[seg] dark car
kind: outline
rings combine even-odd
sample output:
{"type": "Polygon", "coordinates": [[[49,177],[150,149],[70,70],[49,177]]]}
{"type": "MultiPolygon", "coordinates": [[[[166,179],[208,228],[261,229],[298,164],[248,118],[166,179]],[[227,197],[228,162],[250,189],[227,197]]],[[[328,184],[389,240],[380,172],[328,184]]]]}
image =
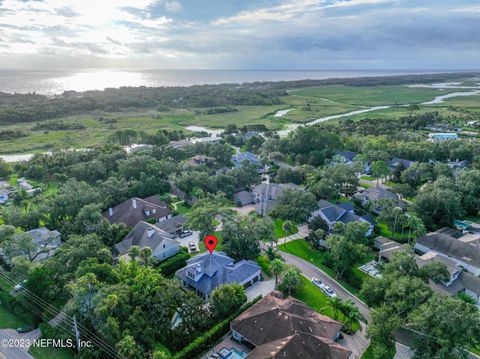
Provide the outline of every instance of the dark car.
{"type": "Polygon", "coordinates": [[[30,325],[26,325],[21,327],[20,327],[15,330],[19,333],[26,333],[31,331],[34,330],[34,327],[30,325]]]}

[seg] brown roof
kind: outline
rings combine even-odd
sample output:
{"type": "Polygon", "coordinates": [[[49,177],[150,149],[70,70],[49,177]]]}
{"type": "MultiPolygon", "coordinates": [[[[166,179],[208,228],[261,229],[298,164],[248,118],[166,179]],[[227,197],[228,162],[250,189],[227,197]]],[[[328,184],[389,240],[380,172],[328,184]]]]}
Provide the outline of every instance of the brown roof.
{"type": "Polygon", "coordinates": [[[238,333],[252,344],[258,346],[290,336],[292,336],[297,333],[305,333],[324,338],[335,339],[342,326],[342,324],[328,317],[319,314],[302,302],[290,297],[283,299],[278,292],[273,292],[263,298],[231,322],[231,329],[238,333]]]}
{"type": "Polygon", "coordinates": [[[351,356],[351,351],[329,339],[309,334],[298,332],[294,334],[256,347],[248,356],[249,359],[265,359],[269,358],[276,359],[297,359],[316,359],[320,358],[325,359],[347,359],[351,356]]]}
{"type": "Polygon", "coordinates": [[[104,217],[111,223],[123,223],[130,227],[134,227],[139,221],[144,221],[152,218],[157,219],[166,217],[171,213],[165,201],[160,201],[158,196],[155,195],[142,199],[135,197],[125,201],[103,213],[104,217]]]}

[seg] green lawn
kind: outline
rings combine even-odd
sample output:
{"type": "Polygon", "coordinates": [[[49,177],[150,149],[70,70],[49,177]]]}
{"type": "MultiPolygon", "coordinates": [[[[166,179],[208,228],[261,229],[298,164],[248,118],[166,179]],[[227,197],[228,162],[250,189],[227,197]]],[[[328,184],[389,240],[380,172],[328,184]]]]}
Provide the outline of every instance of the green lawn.
{"type": "Polygon", "coordinates": [[[385,223],[379,222],[375,225],[376,232],[381,236],[383,236],[390,239],[399,241],[400,242],[408,242],[408,231],[404,231],[403,236],[402,233],[397,231],[397,232],[392,233],[392,232],[385,223]]]}
{"type": "Polygon", "coordinates": [[[74,359],[76,356],[73,351],[66,348],[41,347],[31,347],[29,351],[28,351],[34,358],[39,359],[74,359]]]}
{"type": "MultiPolygon", "coordinates": [[[[278,246],[279,249],[286,252],[301,258],[313,264],[322,270],[330,276],[335,278],[335,272],[324,264],[326,255],[326,251],[320,251],[313,248],[309,243],[304,240],[295,240],[278,246]]],[[[358,265],[365,263],[374,258],[373,252],[366,258],[352,269],[354,277],[355,275],[361,283],[369,276],[358,269],[358,265]]],[[[353,286],[344,280],[336,280],[350,292],[358,295],[359,289],[353,286]]]]}
{"type": "MultiPolygon", "coordinates": [[[[309,279],[308,279],[302,275],[301,278],[301,285],[297,288],[293,294],[294,297],[302,301],[312,308],[316,311],[322,314],[337,320],[341,322],[345,322],[345,318],[342,313],[338,313],[338,317],[335,319],[334,313],[332,309],[328,303],[328,298],[324,292],[311,283],[309,279]]],[[[352,325],[352,330],[357,331],[360,327],[358,322],[352,325]]]]}
{"type": "Polygon", "coordinates": [[[190,212],[191,211],[191,207],[186,205],[184,201],[181,201],[174,204],[176,207],[176,211],[177,211],[179,215],[184,215],[190,212]]]}
{"type": "MultiPolygon", "coordinates": [[[[221,232],[216,232],[213,234],[217,237],[218,241],[217,245],[215,248],[216,251],[221,251],[223,247],[222,244],[222,237],[221,232]]],[[[204,243],[202,237],[199,242],[199,247],[200,253],[207,251],[207,250],[204,243]]]]}
{"type": "Polygon", "coordinates": [[[257,264],[261,267],[263,272],[267,275],[270,276],[270,267],[269,269],[270,262],[269,258],[266,256],[262,255],[258,257],[257,258],[257,264]]]}
{"type": "Polygon", "coordinates": [[[6,328],[15,329],[25,325],[26,323],[2,305],[0,305],[0,329],[8,329],[6,328]]]}
{"type": "Polygon", "coordinates": [[[294,234],[298,232],[298,229],[296,225],[293,225],[293,227],[291,231],[287,233],[283,228],[283,225],[284,221],[280,219],[276,219],[274,223],[275,227],[275,235],[277,239],[283,238],[290,235],[294,234]]]}
{"type": "MultiPolygon", "coordinates": [[[[360,359],[376,359],[374,356],[373,351],[373,347],[370,345],[367,349],[363,354],[360,359]]],[[[395,355],[396,351],[394,347],[393,346],[390,358],[393,358],[395,355]]]]}

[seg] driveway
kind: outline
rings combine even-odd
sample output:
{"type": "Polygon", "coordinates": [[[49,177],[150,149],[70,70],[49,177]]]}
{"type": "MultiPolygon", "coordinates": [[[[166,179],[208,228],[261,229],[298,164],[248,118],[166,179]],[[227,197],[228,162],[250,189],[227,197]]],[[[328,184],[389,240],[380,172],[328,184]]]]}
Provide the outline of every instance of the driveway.
{"type": "MultiPolygon", "coordinates": [[[[19,347],[5,347],[0,344],[0,359],[34,359],[34,357],[27,353],[26,349],[19,347]]],[[[3,340],[15,339],[19,339],[21,334],[16,333],[16,331],[12,329],[5,329],[0,331],[0,342],[3,340]],[[17,335],[13,336],[9,335],[14,333],[17,335]]],[[[29,334],[36,331],[34,331],[24,334],[29,334]]],[[[22,338],[26,338],[25,336],[20,337],[22,338]]],[[[38,329],[38,336],[40,331],[38,329]]],[[[28,338],[33,339],[34,338],[28,338]]]]}
{"type": "Polygon", "coordinates": [[[179,241],[181,246],[188,248],[189,253],[191,252],[188,244],[191,242],[195,243],[195,244],[198,250],[199,248],[199,231],[193,231],[193,234],[189,236],[182,238],[178,237],[175,239],[179,241]]]}
{"type": "Polygon", "coordinates": [[[353,294],[348,291],[336,281],[320,269],[314,265],[302,259],[291,254],[280,251],[281,256],[282,256],[287,264],[290,264],[295,266],[308,278],[316,277],[321,279],[324,283],[334,290],[339,297],[344,300],[349,299],[353,301],[358,308],[360,312],[365,318],[369,323],[371,320],[371,310],[366,304],[353,294]]]}
{"type": "Polygon", "coordinates": [[[250,301],[260,295],[263,297],[271,292],[275,289],[275,282],[274,278],[269,280],[263,281],[259,281],[254,284],[246,289],[247,301],[250,301]]]}
{"type": "Polygon", "coordinates": [[[255,211],[255,204],[249,204],[251,205],[247,205],[240,207],[231,207],[230,209],[240,214],[238,215],[244,216],[248,215],[250,212],[255,211]]]}
{"type": "Polygon", "coordinates": [[[344,346],[353,352],[352,353],[349,359],[359,359],[367,348],[370,343],[366,337],[366,325],[360,322],[361,326],[361,330],[357,331],[354,335],[350,335],[344,334],[342,339],[337,340],[337,343],[344,346]]]}
{"type": "Polygon", "coordinates": [[[295,240],[302,239],[308,236],[309,234],[309,230],[307,225],[302,225],[298,227],[298,232],[289,236],[278,239],[278,245],[295,240]]]}

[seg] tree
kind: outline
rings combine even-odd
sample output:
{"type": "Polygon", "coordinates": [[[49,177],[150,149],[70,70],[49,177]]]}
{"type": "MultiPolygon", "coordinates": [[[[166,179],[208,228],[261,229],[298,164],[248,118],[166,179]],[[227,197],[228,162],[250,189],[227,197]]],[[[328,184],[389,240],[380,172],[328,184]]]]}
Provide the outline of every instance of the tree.
{"type": "Polygon", "coordinates": [[[384,306],[372,312],[372,320],[367,330],[367,335],[371,340],[373,348],[374,357],[380,359],[391,359],[395,351],[395,339],[393,333],[395,329],[401,326],[403,320],[392,314],[386,306],[384,306]]]}
{"type": "Polygon", "coordinates": [[[245,292],[245,288],[239,283],[233,283],[229,284],[224,284],[214,289],[211,294],[210,303],[213,312],[217,318],[224,318],[239,308],[247,301],[247,297],[245,292]]]}
{"type": "Polygon", "coordinates": [[[421,305],[412,312],[409,317],[408,326],[425,334],[413,343],[412,348],[415,352],[415,358],[438,358],[442,359],[459,358],[465,358],[473,344],[478,338],[478,329],[480,326],[480,314],[476,306],[466,302],[446,296],[434,295],[425,303],[421,305]]]}
{"type": "Polygon", "coordinates": [[[132,261],[136,261],[136,257],[137,259],[140,255],[140,248],[136,245],[134,245],[129,249],[128,254],[132,261]]]}
{"type": "Polygon", "coordinates": [[[187,215],[187,228],[189,228],[200,231],[200,238],[203,238],[207,235],[214,233],[215,228],[214,219],[216,215],[220,214],[225,212],[226,202],[225,197],[217,196],[219,197],[205,198],[200,200],[196,202],[193,206],[191,211],[187,215]]]}
{"type": "Polygon", "coordinates": [[[6,162],[2,159],[0,159],[0,179],[8,179],[8,178],[12,172],[12,170],[10,164],[6,162]]]}
{"type": "Polygon", "coordinates": [[[390,170],[388,164],[384,161],[373,161],[372,164],[372,173],[376,178],[377,176],[377,187],[378,185],[379,179],[384,178],[390,173],[390,170]]]}
{"type": "Polygon", "coordinates": [[[297,223],[301,223],[306,221],[311,216],[311,212],[318,207],[315,196],[311,192],[298,190],[286,189],[279,197],[274,208],[271,213],[272,218],[279,218],[297,223]]]}
{"type": "Polygon", "coordinates": [[[272,275],[274,275],[275,279],[275,288],[277,288],[278,280],[278,278],[282,273],[285,269],[285,265],[281,259],[273,259],[270,263],[269,268],[272,275]]]}
{"type": "Polygon", "coordinates": [[[294,291],[301,283],[301,275],[299,271],[296,267],[291,266],[287,266],[282,275],[282,281],[279,287],[282,291],[286,291],[289,296],[293,290],[294,291]]]}
{"type": "Polygon", "coordinates": [[[140,249],[139,257],[141,258],[145,266],[148,265],[152,257],[152,251],[150,247],[145,247],[140,249]]]}
{"type": "Polygon", "coordinates": [[[333,234],[327,237],[328,254],[332,261],[335,272],[338,279],[341,279],[346,271],[350,269],[351,267],[365,256],[367,252],[367,248],[364,244],[355,242],[343,235],[337,234],[333,234]]]}
{"type": "MultiPolygon", "coordinates": [[[[222,234],[223,244],[223,250],[230,256],[236,259],[244,259],[242,258],[255,259],[260,253],[259,242],[265,239],[265,228],[268,226],[270,233],[273,233],[273,225],[268,225],[264,224],[267,219],[261,219],[250,217],[243,219],[236,216],[224,217],[222,234]]],[[[271,239],[272,234],[268,234],[268,239],[271,239]]]]}

